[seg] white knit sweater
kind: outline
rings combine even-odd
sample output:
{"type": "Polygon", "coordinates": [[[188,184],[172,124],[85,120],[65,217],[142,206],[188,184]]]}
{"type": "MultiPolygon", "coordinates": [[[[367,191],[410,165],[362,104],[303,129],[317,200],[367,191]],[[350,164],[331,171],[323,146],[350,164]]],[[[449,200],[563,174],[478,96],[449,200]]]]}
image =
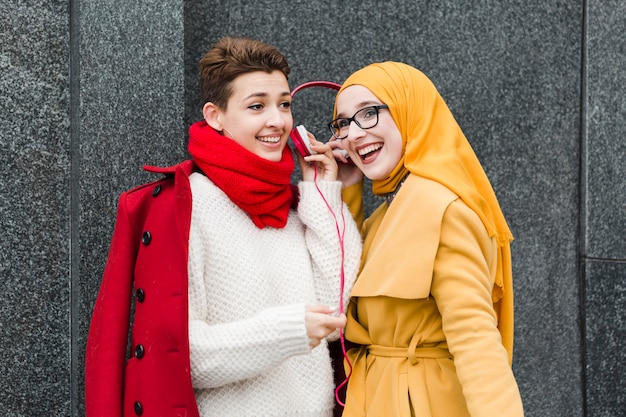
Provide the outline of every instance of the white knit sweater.
{"type": "MultiPolygon", "coordinates": [[[[189,328],[191,371],[198,407],[202,417],[217,416],[221,417],[272,416],[325,417],[332,415],[334,387],[327,343],[310,350],[305,327],[305,305],[322,304],[335,307],[339,305],[341,252],[335,220],[312,182],[301,182],[298,212],[291,211],[285,228],[257,228],[246,213],[235,206],[222,191],[203,175],[195,173],[190,176],[193,201],[189,248],[189,328]]],[[[345,255],[345,281],[344,300],[346,304],[360,263],[361,239],[350,214],[341,200],[341,183],[320,181],[318,185],[332,208],[342,229],[341,209],[346,223],[344,239],[345,255]]]]}

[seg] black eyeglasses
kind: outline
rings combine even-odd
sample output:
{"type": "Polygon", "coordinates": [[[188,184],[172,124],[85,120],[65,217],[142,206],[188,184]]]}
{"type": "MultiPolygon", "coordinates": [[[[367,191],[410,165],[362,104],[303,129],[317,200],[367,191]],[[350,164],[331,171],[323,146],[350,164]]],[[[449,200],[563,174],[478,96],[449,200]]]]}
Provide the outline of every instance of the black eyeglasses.
{"type": "Polygon", "coordinates": [[[349,127],[351,122],[354,121],[359,128],[364,129],[369,129],[374,127],[377,125],[379,118],[379,111],[382,109],[387,109],[389,105],[381,105],[369,106],[359,110],[351,118],[338,118],[329,123],[328,125],[331,132],[336,139],[345,139],[348,135],[349,127]]]}

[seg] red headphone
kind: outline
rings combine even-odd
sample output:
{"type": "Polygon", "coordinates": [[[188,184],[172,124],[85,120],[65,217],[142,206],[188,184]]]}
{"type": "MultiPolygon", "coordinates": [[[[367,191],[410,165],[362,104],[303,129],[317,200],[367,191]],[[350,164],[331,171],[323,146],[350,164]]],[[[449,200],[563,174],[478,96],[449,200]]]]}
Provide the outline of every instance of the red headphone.
{"type": "MultiPolygon", "coordinates": [[[[290,137],[295,146],[297,151],[303,156],[311,155],[313,152],[310,148],[310,143],[307,134],[307,132],[303,125],[298,125],[291,130],[290,137]]],[[[299,91],[311,87],[324,87],[333,89],[337,91],[340,89],[341,85],[337,83],[326,81],[312,81],[304,83],[294,88],[291,93],[292,98],[299,91]]]]}
{"type": "MultiPolygon", "coordinates": [[[[339,312],[345,314],[343,303],[344,287],[344,276],[343,263],[345,254],[343,246],[344,244],[345,222],[342,209],[341,214],[343,221],[343,230],[341,230],[338,220],[330,205],[319,188],[317,189],[327,206],[335,220],[338,236],[341,246],[342,251],[341,284],[339,312]]],[[[306,129],[301,124],[291,130],[290,137],[299,153],[303,156],[311,155],[312,151],[309,147],[309,141],[306,129]]],[[[335,390],[335,398],[339,405],[345,406],[344,402],[340,399],[340,391],[347,383],[352,373],[352,365],[347,356],[345,341],[343,330],[340,330],[340,337],[342,352],[349,369],[343,382],[338,385],[335,390]]],[[[292,98],[300,90],[311,87],[324,87],[333,89],[337,91],[341,88],[341,85],[333,82],[323,81],[311,81],[300,85],[293,89],[291,93],[292,98]]],[[[315,183],[317,188],[317,181],[315,183]]]]}

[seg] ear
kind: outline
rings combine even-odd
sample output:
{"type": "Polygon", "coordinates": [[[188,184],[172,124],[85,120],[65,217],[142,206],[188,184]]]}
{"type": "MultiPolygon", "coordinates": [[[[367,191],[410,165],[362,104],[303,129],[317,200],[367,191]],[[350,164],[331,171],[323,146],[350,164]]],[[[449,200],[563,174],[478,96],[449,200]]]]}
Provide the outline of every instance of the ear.
{"type": "Polygon", "coordinates": [[[214,103],[208,102],[203,106],[203,116],[208,125],[217,131],[222,131],[223,129],[220,119],[221,111],[214,103]]]}

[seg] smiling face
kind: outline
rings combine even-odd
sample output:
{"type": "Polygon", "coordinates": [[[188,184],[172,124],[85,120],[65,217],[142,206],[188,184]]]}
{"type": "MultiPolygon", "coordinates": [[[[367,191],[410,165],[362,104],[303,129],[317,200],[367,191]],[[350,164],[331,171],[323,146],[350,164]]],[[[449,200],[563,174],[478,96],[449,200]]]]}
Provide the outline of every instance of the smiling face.
{"type": "Polygon", "coordinates": [[[277,70],[270,73],[260,71],[242,74],[231,82],[232,94],[225,109],[221,109],[213,103],[206,103],[203,109],[203,115],[208,124],[216,130],[220,131],[246,149],[262,158],[276,162],[281,160],[293,122],[291,110],[291,98],[287,79],[283,73],[277,70]]]}
{"type": "MultiPolygon", "coordinates": [[[[369,180],[383,180],[391,173],[403,156],[403,148],[401,134],[388,109],[380,109],[378,123],[374,127],[367,129],[359,128],[355,122],[351,122],[348,128],[348,136],[342,140],[342,147],[348,151],[351,159],[369,180]]],[[[341,92],[336,101],[337,118],[350,118],[358,111],[366,107],[384,104],[368,89],[361,85],[352,85],[341,92]]]]}

